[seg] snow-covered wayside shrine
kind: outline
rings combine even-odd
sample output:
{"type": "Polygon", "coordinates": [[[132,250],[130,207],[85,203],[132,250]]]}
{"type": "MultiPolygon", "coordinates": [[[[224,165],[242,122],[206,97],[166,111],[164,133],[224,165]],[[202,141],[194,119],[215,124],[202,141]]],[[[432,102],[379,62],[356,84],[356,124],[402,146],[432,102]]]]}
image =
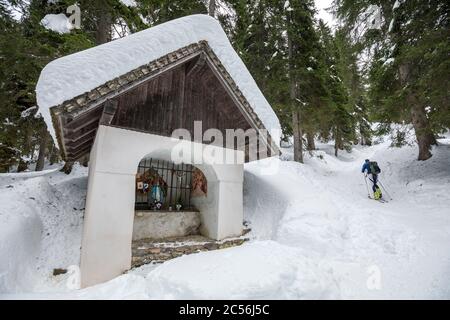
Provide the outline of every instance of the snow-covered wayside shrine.
{"type": "MultiPolygon", "coordinates": [[[[303,57],[308,57],[303,73],[289,72],[289,81],[281,81],[293,105],[279,112],[276,100],[271,106],[214,15],[195,14],[158,24],[142,31],[55,59],[42,69],[36,87],[36,105],[23,111],[25,118],[34,112],[44,128],[34,172],[29,171],[28,154],[8,145],[10,164],[3,166],[0,176],[0,299],[412,299],[450,299],[450,165],[450,133],[445,122],[433,129],[427,125],[428,117],[439,118],[442,107],[426,111],[413,91],[405,103],[413,102],[410,112],[409,123],[395,117],[382,124],[375,137],[371,137],[375,123],[367,121],[364,110],[356,103],[363,95],[348,102],[332,58],[327,77],[319,81],[332,83],[319,98],[312,92],[310,101],[329,101],[331,105],[319,112],[324,119],[303,112],[302,89],[297,80],[316,86],[316,70],[308,65],[319,59],[295,51],[304,41],[288,45],[288,68],[294,68],[303,57]],[[402,122],[417,134],[413,144],[403,131],[395,137],[385,133],[402,122]],[[292,137],[286,136],[282,145],[281,131],[292,124],[292,137]],[[307,122],[328,123],[325,127],[310,128],[307,122]],[[52,157],[46,157],[47,137],[51,142],[52,157]],[[342,91],[342,100],[338,94],[329,96],[327,92],[342,91]],[[308,147],[306,152],[302,147],[305,134],[308,147]],[[285,120],[286,110],[293,122],[285,120]],[[345,106],[354,103],[354,112],[345,106]]],[[[46,28],[55,23],[55,14],[40,22],[46,28]]],[[[288,0],[284,6],[286,12],[303,9],[291,7],[288,0]]],[[[328,31],[322,28],[322,38],[327,39],[328,31]]]]}
{"type": "Polygon", "coordinates": [[[36,87],[36,95],[39,108],[66,162],[74,162],[84,157],[89,157],[89,172],[80,260],[81,287],[85,288],[113,279],[131,268],[153,261],[165,261],[169,253],[144,240],[192,236],[204,237],[202,242],[217,241],[208,247],[237,245],[246,232],[243,227],[243,192],[244,164],[278,155],[281,127],[277,117],[242,61],[234,50],[219,22],[208,15],[192,15],[169,21],[123,38],[54,60],[43,69],[36,87]],[[236,138],[227,138],[231,130],[236,138]],[[226,239],[227,243],[218,243],[226,239]]]}
{"type": "Polygon", "coordinates": [[[290,160],[291,149],[283,149],[283,159],[265,159],[279,166],[277,175],[262,175],[257,162],[245,166],[244,217],[251,224],[250,241],[239,247],[183,256],[161,264],[149,264],[132,270],[106,283],[76,291],[84,206],[87,183],[87,169],[77,166],[68,177],[54,168],[40,173],[4,174],[0,175],[0,273],[0,290],[3,298],[57,298],[82,299],[87,298],[220,299],[397,298],[450,298],[450,218],[448,210],[450,181],[450,137],[446,136],[433,151],[433,157],[425,163],[415,161],[416,147],[391,148],[389,140],[370,147],[359,147],[337,159],[332,154],[332,145],[318,144],[318,150],[307,158],[304,166],[290,160]],[[394,199],[388,203],[380,203],[367,198],[360,167],[364,158],[377,159],[384,170],[380,177],[394,199]],[[53,268],[68,268],[67,274],[52,276],[53,268]]]}

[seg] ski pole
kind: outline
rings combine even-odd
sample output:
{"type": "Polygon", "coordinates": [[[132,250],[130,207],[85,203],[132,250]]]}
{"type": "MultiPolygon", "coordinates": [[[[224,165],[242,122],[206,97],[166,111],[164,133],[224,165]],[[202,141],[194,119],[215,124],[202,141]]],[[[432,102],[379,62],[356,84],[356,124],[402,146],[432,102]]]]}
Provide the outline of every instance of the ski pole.
{"type": "Polygon", "coordinates": [[[393,200],[389,193],[384,186],[380,180],[378,180],[378,181],[383,189],[389,197],[391,201],[392,200],[393,200]]]}
{"type": "Polygon", "coordinates": [[[370,198],[370,194],[368,185],[367,180],[367,178],[365,174],[364,177],[365,182],[368,195],[369,199],[370,198]]]}
{"type": "Polygon", "coordinates": [[[381,181],[379,181],[381,186],[388,196],[389,196],[390,200],[393,200],[391,196],[381,181]]]}

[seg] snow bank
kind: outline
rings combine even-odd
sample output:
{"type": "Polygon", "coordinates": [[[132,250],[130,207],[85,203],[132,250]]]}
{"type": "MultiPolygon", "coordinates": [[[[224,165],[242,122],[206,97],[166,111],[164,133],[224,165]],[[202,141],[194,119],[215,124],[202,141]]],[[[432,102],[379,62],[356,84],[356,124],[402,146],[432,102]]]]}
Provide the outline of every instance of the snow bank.
{"type": "Polygon", "coordinates": [[[148,274],[147,278],[150,297],[162,299],[257,299],[315,299],[336,297],[337,289],[329,280],[329,276],[312,262],[297,255],[295,250],[272,241],[260,241],[233,248],[186,256],[165,263],[148,274]]]}
{"type": "MultiPolygon", "coordinates": [[[[216,19],[206,15],[192,15],[167,22],[151,28],[105,44],[55,60],[47,65],[42,71],[36,87],[37,101],[40,111],[53,137],[55,137],[54,129],[52,123],[49,108],[89,91],[109,81],[147,63],[187,45],[203,40],[207,41],[226,69],[230,74],[252,107],[268,130],[280,130],[279,120],[242,61],[232,47],[225,33],[216,19]]],[[[279,144],[279,133],[272,132],[275,143],[279,144]]]]}
{"type": "Polygon", "coordinates": [[[12,190],[8,189],[0,193],[0,293],[5,292],[20,292],[32,290],[34,284],[36,279],[33,274],[37,263],[36,259],[39,253],[41,241],[42,223],[34,208],[24,203],[22,199],[13,194],[12,190]]]}
{"type": "MultiPolygon", "coordinates": [[[[244,219],[248,222],[253,230],[253,236],[258,239],[272,239],[277,229],[279,222],[283,215],[289,202],[288,198],[284,193],[278,182],[284,178],[280,177],[273,179],[273,176],[264,176],[259,174],[259,166],[248,164],[244,174],[244,219]],[[254,190],[256,185],[259,191],[254,190]]],[[[274,159],[271,161],[280,161],[274,159]]]]}
{"type": "MultiPolygon", "coordinates": [[[[144,299],[326,299],[339,298],[339,288],[333,280],[329,269],[323,268],[310,259],[302,257],[296,249],[278,244],[272,241],[259,241],[238,247],[207,252],[184,256],[169,261],[159,266],[150,265],[139,268],[105,283],[81,290],[68,290],[63,287],[57,292],[26,293],[19,296],[24,299],[144,299]]],[[[16,295],[5,295],[4,298],[16,298],[16,295]]],[[[62,276],[60,281],[65,282],[67,277],[62,276]]]]}
{"type": "Polygon", "coordinates": [[[87,182],[87,172],[86,168],[75,166],[71,175],[66,175],[54,170],[30,173],[0,174],[0,248],[0,293],[10,292],[25,292],[34,291],[36,286],[41,288],[51,276],[53,268],[66,268],[71,265],[79,265],[82,221],[87,182]]]}

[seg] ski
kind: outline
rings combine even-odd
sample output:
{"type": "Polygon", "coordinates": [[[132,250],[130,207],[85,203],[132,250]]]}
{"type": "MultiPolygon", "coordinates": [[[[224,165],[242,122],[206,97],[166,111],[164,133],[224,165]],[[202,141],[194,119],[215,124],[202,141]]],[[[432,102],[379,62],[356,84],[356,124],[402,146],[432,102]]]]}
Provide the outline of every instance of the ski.
{"type": "Polygon", "coordinates": [[[383,199],[374,199],[373,197],[369,196],[368,197],[369,199],[377,201],[383,203],[387,203],[390,201],[383,199]]]}

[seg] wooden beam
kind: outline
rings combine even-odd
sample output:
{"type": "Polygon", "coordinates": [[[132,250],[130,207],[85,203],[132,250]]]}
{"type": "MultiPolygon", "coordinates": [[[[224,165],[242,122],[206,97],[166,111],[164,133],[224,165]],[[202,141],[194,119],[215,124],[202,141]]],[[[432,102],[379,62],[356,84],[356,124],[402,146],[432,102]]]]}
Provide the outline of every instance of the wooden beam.
{"type": "Polygon", "coordinates": [[[66,132],[64,130],[64,143],[70,142],[74,142],[82,138],[87,134],[98,128],[98,125],[99,119],[96,119],[96,121],[91,123],[86,126],[82,127],[80,127],[78,131],[66,132]]]}
{"type": "MultiPolygon", "coordinates": [[[[183,121],[184,117],[183,115],[185,111],[185,103],[186,79],[188,71],[186,66],[186,72],[181,72],[180,74],[179,93],[178,91],[179,99],[179,109],[180,111],[178,115],[179,121],[178,127],[183,129],[183,121]]],[[[197,60],[196,65],[198,61],[199,60],[197,60]]]]}
{"type": "Polygon", "coordinates": [[[204,53],[202,53],[191,68],[187,68],[186,73],[186,77],[192,76],[194,74],[200,70],[205,66],[206,62],[206,57],[204,53]]]}
{"type": "Polygon", "coordinates": [[[67,152],[67,156],[66,156],[68,160],[75,161],[77,160],[86,154],[90,152],[92,145],[87,145],[89,146],[86,146],[76,152],[67,152]]]}
{"type": "Polygon", "coordinates": [[[99,123],[99,125],[110,125],[116,113],[118,105],[118,100],[108,99],[105,104],[99,123]]]}
{"type": "Polygon", "coordinates": [[[80,131],[80,129],[87,127],[90,125],[99,121],[99,120],[98,116],[97,118],[92,118],[89,120],[85,122],[80,122],[76,120],[74,122],[76,121],[77,125],[75,128],[75,126],[71,128],[65,127],[63,128],[64,132],[65,135],[69,135],[75,132],[80,131]]]}
{"type": "Polygon", "coordinates": [[[99,107],[87,113],[83,114],[78,117],[74,118],[69,122],[64,123],[64,128],[68,133],[72,132],[77,131],[82,127],[86,126],[98,120],[101,116],[103,112],[103,107],[99,107]]]}
{"type": "Polygon", "coordinates": [[[66,142],[66,148],[68,149],[72,149],[77,148],[81,145],[87,141],[94,140],[95,138],[97,129],[94,129],[84,135],[83,136],[82,138],[78,139],[75,141],[70,142],[66,142]]]}
{"type": "Polygon", "coordinates": [[[67,145],[66,148],[67,152],[70,153],[70,152],[75,153],[82,149],[87,147],[87,146],[91,147],[93,143],[95,136],[94,137],[83,142],[75,146],[71,146],[67,145]]]}
{"type": "Polygon", "coordinates": [[[87,130],[81,134],[77,135],[69,136],[71,135],[66,136],[65,143],[66,144],[70,144],[76,142],[83,139],[88,135],[96,131],[98,126],[96,126],[91,128],[89,129],[91,130],[87,130]]]}

